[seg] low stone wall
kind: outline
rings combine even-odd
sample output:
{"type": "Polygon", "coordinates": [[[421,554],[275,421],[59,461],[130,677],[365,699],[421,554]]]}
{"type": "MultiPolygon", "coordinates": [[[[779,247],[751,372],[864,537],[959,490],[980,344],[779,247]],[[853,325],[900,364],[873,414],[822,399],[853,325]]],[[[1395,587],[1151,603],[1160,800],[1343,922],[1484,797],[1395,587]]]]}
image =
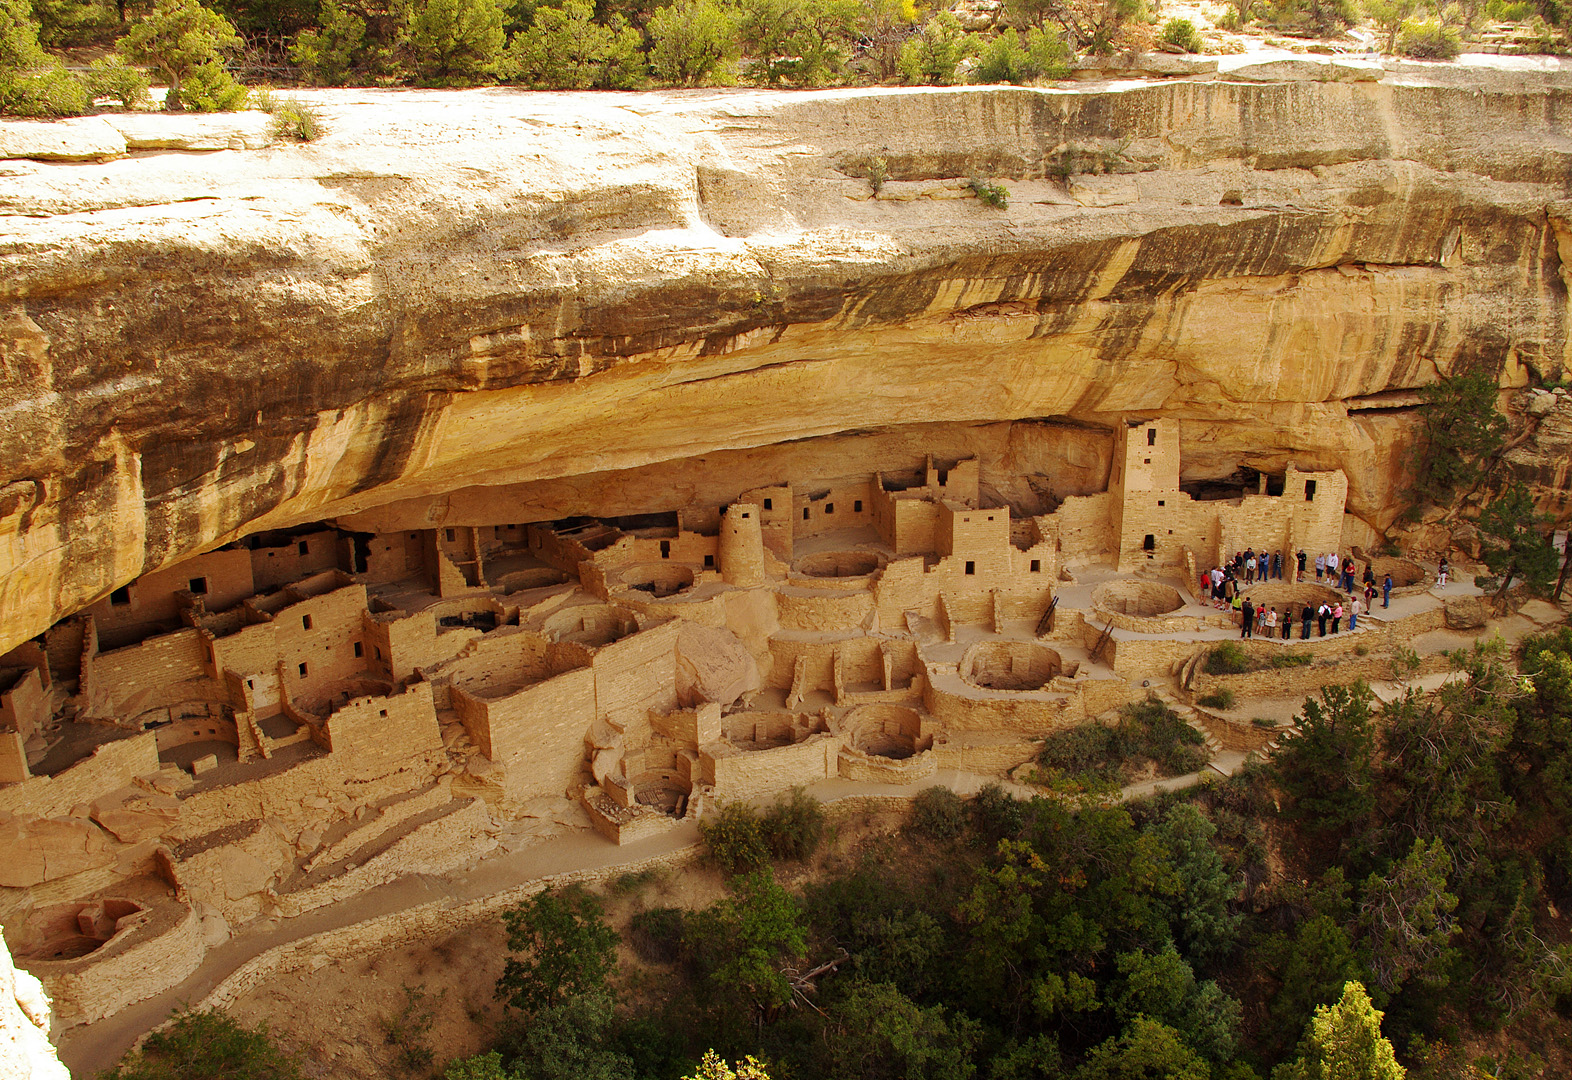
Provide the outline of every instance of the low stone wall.
{"type": "MultiPolygon", "coordinates": [[[[1391,679],[1392,658],[1384,654],[1361,657],[1350,654],[1325,658],[1306,666],[1264,669],[1235,675],[1210,675],[1198,668],[1190,689],[1197,698],[1215,690],[1230,690],[1240,699],[1279,697],[1311,693],[1323,686],[1337,684],[1345,685],[1361,679],[1371,684],[1391,679]]],[[[1451,670],[1451,661],[1438,652],[1421,658],[1420,675],[1451,670]]]]}
{"type": "Polygon", "coordinates": [[[838,762],[839,775],[846,780],[894,784],[910,784],[932,776],[937,770],[937,755],[932,751],[923,751],[901,760],[869,754],[850,747],[840,750],[838,762]]]}

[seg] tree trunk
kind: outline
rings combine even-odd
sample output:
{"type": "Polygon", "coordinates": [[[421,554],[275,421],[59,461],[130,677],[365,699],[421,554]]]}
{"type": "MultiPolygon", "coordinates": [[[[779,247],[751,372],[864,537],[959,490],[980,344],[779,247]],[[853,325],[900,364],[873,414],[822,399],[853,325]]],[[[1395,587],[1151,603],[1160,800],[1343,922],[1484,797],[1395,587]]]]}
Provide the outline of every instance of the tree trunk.
{"type": "Polygon", "coordinates": [[[1504,572],[1502,581],[1497,593],[1495,594],[1494,602],[1500,612],[1503,600],[1512,579],[1517,569],[1515,561],[1507,567],[1504,572]]]}
{"type": "Polygon", "coordinates": [[[170,112],[179,112],[185,110],[180,95],[180,80],[178,74],[170,73],[170,86],[166,97],[164,109],[170,112]]]}
{"type": "Polygon", "coordinates": [[[1563,564],[1553,596],[1554,600],[1559,604],[1569,577],[1569,571],[1572,571],[1572,526],[1569,526],[1567,541],[1563,553],[1563,564]]]}

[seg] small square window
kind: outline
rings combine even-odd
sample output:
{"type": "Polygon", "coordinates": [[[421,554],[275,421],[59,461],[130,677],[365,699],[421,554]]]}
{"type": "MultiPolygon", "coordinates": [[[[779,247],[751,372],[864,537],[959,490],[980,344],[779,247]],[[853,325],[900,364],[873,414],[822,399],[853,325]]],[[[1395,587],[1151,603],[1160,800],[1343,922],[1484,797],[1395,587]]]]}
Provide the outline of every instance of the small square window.
{"type": "Polygon", "coordinates": [[[989,515],[987,518],[988,521],[994,521],[995,519],[993,515],[989,515]]]}
{"type": "Polygon", "coordinates": [[[309,554],[309,547],[307,541],[300,541],[298,544],[298,553],[301,555],[305,555],[309,554]]]}
{"type": "Polygon", "coordinates": [[[197,577],[189,580],[188,586],[191,593],[198,595],[205,595],[208,590],[207,578],[203,577],[197,577]]]}
{"type": "Polygon", "coordinates": [[[763,509],[768,510],[773,510],[772,498],[765,498],[763,501],[763,509]]]}
{"type": "Polygon", "coordinates": [[[662,540],[659,547],[661,559],[670,559],[671,546],[670,541],[662,540]]]}
{"type": "Polygon", "coordinates": [[[1313,501],[1316,490],[1316,480],[1307,480],[1305,487],[1305,501],[1313,501]]]}
{"type": "Polygon", "coordinates": [[[380,717],[385,718],[389,715],[387,709],[382,709],[378,711],[380,717]]]}
{"type": "Polygon", "coordinates": [[[1146,458],[1145,460],[1144,458],[1144,464],[1149,465],[1151,464],[1151,460],[1150,458],[1146,458]]]}
{"type": "Polygon", "coordinates": [[[445,530],[445,538],[448,543],[456,542],[456,534],[454,529],[450,528],[445,530]]]}
{"type": "Polygon", "coordinates": [[[1148,446],[1153,446],[1155,445],[1157,433],[1155,428],[1147,428],[1148,446]]]}
{"type": "Polygon", "coordinates": [[[116,606],[122,606],[129,605],[131,601],[129,590],[129,586],[123,586],[112,591],[110,595],[110,604],[116,606]]]}
{"type": "Polygon", "coordinates": [[[255,689],[254,679],[248,678],[246,682],[247,687],[251,689],[255,689]]]}
{"type": "Polygon", "coordinates": [[[824,511],[827,514],[834,514],[834,503],[826,503],[824,511]]]}
{"type": "Polygon", "coordinates": [[[356,658],[360,658],[364,656],[363,645],[361,642],[357,641],[353,643],[353,654],[356,658]]]}
{"type": "Polygon", "coordinates": [[[706,554],[704,557],[704,564],[706,568],[714,568],[714,555],[706,554]]]}
{"type": "Polygon", "coordinates": [[[804,507],[802,514],[802,519],[805,521],[810,520],[810,510],[808,507],[804,507]]]}
{"type": "Polygon", "coordinates": [[[1161,507],[1165,506],[1165,500],[1158,500],[1157,505],[1161,507]]]}
{"type": "Polygon", "coordinates": [[[965,564],[965,575],[975,575],[975,561],[967,561],[965,564]]]}
{"type": "Polygon", "coordinates": [[[860,500],[854,500],[854,513],[861,513],[863,510],[863,502],[860,500]]]}
{"type": "Polygon", "coordinates": [[[1030,561],[1030,572],[1035,573],[1039,573],[1041,570],[1041,561],[1035,559],[1030,561]]]}
{"type": "Polygon", "coordinates": [[[302,621],[303,629],[308,630],[313,629],[313,623],[311,615],[302,615],[302,621]]]}
{"type": "Polygon", "coordinates": [[[752,515],[748,512],[744,512],[740,515],[742,519],[749,519],[752,515]]]}
{"type": "Polygon", "coordinates": [[[308,664],[302,661],[298,666],[299,677],[303,679],[308,676],[308,664]]]}

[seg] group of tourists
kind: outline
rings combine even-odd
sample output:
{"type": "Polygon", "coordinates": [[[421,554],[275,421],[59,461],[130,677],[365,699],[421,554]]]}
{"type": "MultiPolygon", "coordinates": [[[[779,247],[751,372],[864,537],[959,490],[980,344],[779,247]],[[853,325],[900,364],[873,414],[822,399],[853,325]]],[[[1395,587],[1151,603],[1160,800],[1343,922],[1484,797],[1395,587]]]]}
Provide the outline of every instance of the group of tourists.
{"type": "MultiPolygon", "coordinates": [[[[1295,584],[1306,579],[1306,574],[1313,568],[1316,580],[1350,595],[1347,606],[1338,596],[1315,607],[1306,602],[1297,613],[1301,640],[1310,638],[1312,621],[1317,625],[1317,636],[1325,637],[1330,623],[1332,634],[1338,634],[1346,614],[1350,631],[1357,629],[1359,616],[1373,609],[1378,587],[1372,566],[1366,562],[1360,584],[1356,584],[1356,559],[1334,552],[1309,556],[1303,549],[1287,561],[1280,550],[1271,553],[1249,549],[1237,553],[1226,565],[1217,566],[1201,575],[1201,592],[1209,594],[1218,610],[1231,610],[1239,615],[1242,639],[1258,636],[1290,640],[1296,619],[1292,604],[1284,606],[1280,612],[1267,605],[1257,606],[1245,593],[1245,586],[1284,577],[1286,573],[1292,573],[1295,584]]],[[[1389,607],[1393,580],[1387,573],[1379,585],[1383,608],[1389,607]]]]}

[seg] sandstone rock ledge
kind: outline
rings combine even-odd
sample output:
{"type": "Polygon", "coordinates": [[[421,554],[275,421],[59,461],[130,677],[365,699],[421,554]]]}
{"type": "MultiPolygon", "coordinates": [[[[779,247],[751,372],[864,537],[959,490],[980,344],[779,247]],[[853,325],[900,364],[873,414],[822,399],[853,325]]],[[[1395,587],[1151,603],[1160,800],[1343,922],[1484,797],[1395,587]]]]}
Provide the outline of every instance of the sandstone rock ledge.
{"type": "Polygon", "coordinates": [[[1016,446],[1049,419],[1062,431],[1103,431],[1120,419],[1164,413],[1182,422],[1187,478],[1227,474],[1239,465],[1345,470],[1351,511],[1374,530],[1389,525],[1405,413],[1376,396],[1417,386],[1458,365],[1484,365],[1512,386],[1566,365],[1572,78],[1556,70],[1428,78],[1407,70],[1380,81],[1187,81],[1077,85],[1072,91],[1000,88],[546,95],[512,91],[317,91],[330,133],[314,145],[261,147],[239,132],[217,153],[152,152],[82,163],[12,162],[0,171],[0,409],[0,595],[8,647],[143,573],[256,530],[398,506],[435,525],[453,499],[503,493],[539,520],[575,513],[639,512],[628,475],[708,491],[720,462],[819,452],[852,431],[956,440],[985,424],[1017,421],[1016,446]],[[879,199],[865,178],[877,158],[894,184],[950,186],[992,176],[1012,191],[1007,211],[964,198],[879,199]]]}

